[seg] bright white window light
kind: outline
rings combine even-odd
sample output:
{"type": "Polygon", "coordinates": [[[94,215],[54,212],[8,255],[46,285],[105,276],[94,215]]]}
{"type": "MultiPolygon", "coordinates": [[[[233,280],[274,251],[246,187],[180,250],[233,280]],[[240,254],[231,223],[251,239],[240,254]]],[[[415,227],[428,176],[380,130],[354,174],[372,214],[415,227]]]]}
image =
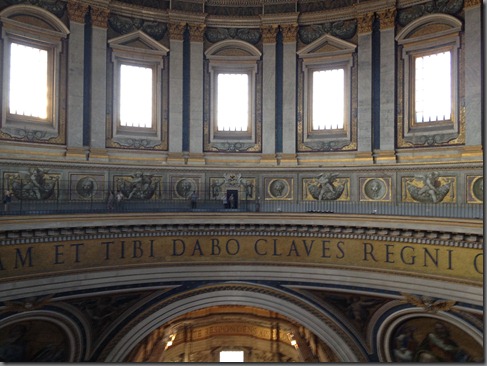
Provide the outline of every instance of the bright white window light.
{"type": "Polygon", "coordinates": [[[451,120],[451,54],[449,51],[415,58],[415,104],[416,122],[418,123],[451,120]]]}
{"type": "Polygon", "coordinates": [[[9,110],[11,114],[35,117],[43,119],[47,119],[48,101],[48,52],[42,49],[26,46],[12,42],[10,50],[10,75],[9,98],[9,110]]]}
{"type": "Polygon", "coordinates": [[[312,84],[312,130],[341,129],[344,127],[344,106],[345,102],[344,75],[344,69],[335,69],[329,70],[314,71],[312,77],[313,77],[312,84]]]}
{"type": "Polygon", "coordinates": [[[247,131],[249,118],[249,76],[246,74],[225,74],[219,73],[217,81],[217,131],[247,131]]]}
{"type": "Polygon", "coordinates": [[[152,83],[153,81],[151,68],[128,65],[122,64],[120,72],[120,122],[121,126],[148,128],[152,128],[152,83]]]}
{"type": "Polygon", "coordinates": [[[220,354],[220,362],[244,362],[244,352],[242,351],[221,351],[220,354]]]}

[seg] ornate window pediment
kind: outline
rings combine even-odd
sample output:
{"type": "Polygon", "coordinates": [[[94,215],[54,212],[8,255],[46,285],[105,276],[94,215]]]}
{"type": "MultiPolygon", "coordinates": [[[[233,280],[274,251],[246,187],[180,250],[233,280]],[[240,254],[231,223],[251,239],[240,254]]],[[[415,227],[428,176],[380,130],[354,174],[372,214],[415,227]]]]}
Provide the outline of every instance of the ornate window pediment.
{"type": "Polygon", "coordinates": [[[111,53],[112,73],[112,102],[111,135],[107,146],[111,147],[157,149],[167,149],[167,122],[166,113],[168,97],[168,82],[166,60],[169,50],[164,46],[139,30],[135,32],[112,39],[108,41],[111,53]]]}
{"type": "Polygon", "coordinates": [[[355,54],[356,45],[327,34],[321,37],[297,52],[300,68],[298,83],[298,108],[299,112],[298,121],[298,150],[303,152],[308,151],[323,151],[346,150],[354,149],[356,145],[355,116],[353,111],[357,101],[355,92],[357,85],[355,54]]]}

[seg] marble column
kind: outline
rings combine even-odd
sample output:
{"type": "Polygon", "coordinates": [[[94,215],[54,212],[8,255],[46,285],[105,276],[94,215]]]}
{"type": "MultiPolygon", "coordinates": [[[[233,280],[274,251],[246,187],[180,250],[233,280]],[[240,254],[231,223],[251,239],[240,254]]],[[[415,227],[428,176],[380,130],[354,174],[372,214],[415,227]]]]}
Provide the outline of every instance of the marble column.
{"type": "Polygon", "coordinates": [[[277,25],[269,25],[271,26],[262,27],[263,43],[263,76],[262,87],[263,101],[262,110],[263,114],[262,129],[262,146],[263,160],[272,159],[274,159],[275,149],[275,130],[276,126],[275,113],[276,103],[275,99],[276,89],[276,76],[275,72],[276,60],[276,37],[279,29],[277,25]]]}
{"type": "Polygon", "coordinates": [[[464,2],[465,20],[465,136],[465,144],[472,146],[481,146],[482,99],[482,80],[481,76],[482,64],[482,25],[481,0],[468,0],[464,2]]]}
{"type": "Polygon", "coordinates": [[[189,25],[191,45],[190,46],[190,130],[190,159],[194,162],[202,159],[203,147],[203,88],[203,57],[204,53],[203,46],[203,40],[206,24],[191,25],[189,25]]]}
{"type": "Polygon", "coordinates": [[[90,135],[91,139],[90,146],[90,159],[95,158],[102,158],[106,156],[106,114],[107,66],[107,29],[109,10],[105,8],[98,7],[91,5],[92,31],[92,48],[91,53],[92,57],[91,68],[91,90],[89,94],[91,110],[90,111],[90,135]]]}
{"type": "Polygon", "coordinates": [[[85,158],[85,154],[83,146],[83,126],[84,104],[84,80],[85,72],[84,68],[85,58],[84,59],[85,52],[84,48],[85,44],[85,17],[89,8],[87,4],[83,4],[72,1],[67,2],[67,8],[70,25],[70,29],[68,53],[67,88],[68,93],[67,98],[67,156],[73,158],[85,158]]]}
{"type": "Polygon", "coordinates": [[[296,54],[297,46],[296,41],[298,28],[298,24],[289,24],[287,25],[281,25],[281,29],[283,37],[283,84],[282,113],[283,117],[282,124],[282,136],[283,146],[281,160],[289,160],[289,162],[296,162],[296,136],[297,132],[296,123],[296,66],[297,58],[296,54]]]}
{"type": "Polygon", "coordinates": [[[372,156],[371,152],[372,144],[371,137],[372,139],[372,26],[374,13],[367,13],[359,16],[358,23],[358,105],[357,128],[358,132],[357,141],[357,145],[358,153],[365,159],[372,156]]]}
{"type": "Polygon", "coordinates": [[[380,163],[391,163],[395,162],[395,101],[396,97],[395,88],[395,20],[396,11],[395,8],[391,8],[378,12],[380,28],[380,100],[379,104],[380,128],[380,149],[374,152],[375,162],[380,163]]]}
{"type": "Polygon", "coordinates": [[[170,157],[175,153],[180,156],[182,152],[182,139],[183,135],[182,130],[183,123],[182,119],[183,113],[183,38],[186,25],[182,23],[176,24],[169,24],[170,46],[170,58],[169,87],[170,92],[169,103],[169,149],[170,157]]]}

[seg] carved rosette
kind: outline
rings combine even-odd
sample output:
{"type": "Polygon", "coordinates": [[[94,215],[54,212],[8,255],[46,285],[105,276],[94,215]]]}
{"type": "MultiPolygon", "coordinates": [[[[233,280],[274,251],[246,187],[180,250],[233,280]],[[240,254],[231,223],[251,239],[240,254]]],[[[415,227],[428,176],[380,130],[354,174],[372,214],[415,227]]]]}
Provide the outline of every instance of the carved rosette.
{"type": "Polygon", "coordinates": [[[276,37],[279,30],[279,29],[278,25],[268,25],[270,26],[265,26],[261,27],[261,30],[263,43],[276,43],[276,37]]]}
{"type": "Polygon", "coordinates": [[[85,16],[88,11],[89,7],[88,5],[73,1],[69,1],[67,5],[68,16],[70,20],[71,21],[79,23],[84,23],[85,21],[85,16]]]}
{"type": "Polygon", "coordinates": [[[289,24],[280,26],[283,37],[283,42],[285,43],[292,42],[296,42],[298,30],[298,24],[289,24]]]}
{"type": "Polygon", "coordinates": [[[190,24],[189,26],[191,41],[199,42],[203,42],[206,28],[206,24],[190,24]]]}
{"type": "Polygon", "coordinates": [[[169,36],[171,40],[178,40],[182,41],[184,36],[184,32],[186,28],[186,24],[184,23],[180,23],[176,24],[170,23],[169,26],[169,36]]]}
{"type": "Polygon", "coordinates": [[[396,10],[395,8],[389,8],[378,13],[379,18],[380,22],[380,29],[382,30],[394,28],[395,24],[396,10]]]}
{"type": "Polygon", "coordinates": [[[370,33],[372,32],[372,26],[374,18],[374,13],[365,13],[367,14],[362,14],[358,19],[358,32],[359,34],[370,33]]]}
{"type": "Polygon", "coordinates": [[[108,27],[108,19],[110,11],[106,8],[103,8],[91,6],[91,12],[92,22],[94,26],[107,29],[108,27]]]}

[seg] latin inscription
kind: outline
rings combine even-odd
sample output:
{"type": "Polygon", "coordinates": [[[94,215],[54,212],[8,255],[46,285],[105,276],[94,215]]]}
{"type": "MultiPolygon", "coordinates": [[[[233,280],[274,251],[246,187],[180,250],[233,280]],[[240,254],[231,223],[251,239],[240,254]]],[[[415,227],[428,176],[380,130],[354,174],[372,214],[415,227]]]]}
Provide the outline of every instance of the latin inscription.
{"type": "Polygon", "coordinates": [[[314,264],[377,268],[437,274],[481,280],[483,276],[483,251],[478,249],[446,247],[442,246],[372,241],[350,240],[243,236],[239,237],[206,237],[177,237],[99,240],[6,246],[0,247],[0,271],[4,276],[28,274],[79,268],[80,269],[137,264],[176,263],[186,262],[195,263],[212,263],[251,262],[255,264],[270,262],[277,263],[314,264]]]}

